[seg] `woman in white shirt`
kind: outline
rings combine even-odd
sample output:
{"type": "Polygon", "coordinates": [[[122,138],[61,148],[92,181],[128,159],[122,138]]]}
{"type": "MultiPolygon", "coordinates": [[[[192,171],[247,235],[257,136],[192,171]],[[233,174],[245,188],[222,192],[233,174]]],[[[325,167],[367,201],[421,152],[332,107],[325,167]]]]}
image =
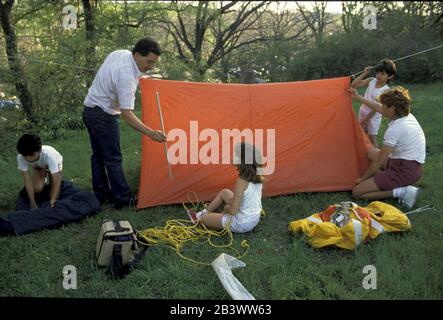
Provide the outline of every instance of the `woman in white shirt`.
{"type": "Polygon", "coordinates": [[[379,98],[381,105],[363,98],[353,89],[349,89],[355,99],[364,103],[391,120],[385,134],[382,148],[369,150],[368,158],[373,161],[364,175],[356,181],[357,185],[353,190],[353,196],[358,199],[374,200],[395,197],[409,209],[415,204],[419,188],[412,186],[422,177],[422,166],[425,162],[426,150],[426,142],[424,132],[416,119],[410,112],[410,98],[408,90],[401,87],[393,87],[382,94],[379,98]]]}

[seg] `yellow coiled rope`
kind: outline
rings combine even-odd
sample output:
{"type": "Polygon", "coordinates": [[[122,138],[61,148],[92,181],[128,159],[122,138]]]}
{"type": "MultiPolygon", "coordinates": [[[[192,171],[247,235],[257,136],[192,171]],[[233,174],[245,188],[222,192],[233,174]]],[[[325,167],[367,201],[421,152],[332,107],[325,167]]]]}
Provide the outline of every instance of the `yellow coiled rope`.
{"type": "MultiPolygon", "coordinates": [[[[189,220],[177,219],[166,221],[165,227],[157,227],[151,228],[137,232],[136,236],[138,243],[144,246],[162,245],[166,245],[174,249],[179,256],[186,260],[199,264],[206,265],[210,265],[210,263],[200,262],[185,256],[180,252],[187,242],[202,243],[208,242],[211,247],[218,248],[228,248],[233,251],[238,259],[242,257],[248,252],[249,246],[248,242],[244,239],[241,243],[241,247],[245,249],[243,253],[232,247],[233,241],[233,236],[228,224],[226,228],[220,231],[211,230],[201,223],[195,223],[189,220]],[[222,244],[213,243],[216,238],[221,239],[226,237],[230,240],[226,243],[222,244]]],[[[195,192],[188,192],[187,198],[192,205],[195,212],[201,206],[205,207],[205,204],[199,202],[195,192]],[[196,202],[191,201],[189,195],[194,193],[196,202]]],[[[188,210],[185,204],[183,204],[184,208],[188,210]]]]}

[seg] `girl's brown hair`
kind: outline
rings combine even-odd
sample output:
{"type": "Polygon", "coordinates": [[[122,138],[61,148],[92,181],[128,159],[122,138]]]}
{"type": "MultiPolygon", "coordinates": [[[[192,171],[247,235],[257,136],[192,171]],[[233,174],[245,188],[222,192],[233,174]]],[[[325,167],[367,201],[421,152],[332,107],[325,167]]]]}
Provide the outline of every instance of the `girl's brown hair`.
{"type": "Polygon", "coordinates": [[[264,176],[257,174],[257,168],[263,167],[261,159],[262,159],[260,152],[254,145],[242,142],[237,144],[235,148],[235,155],[237,158],[237,169],[239,173],[239,177],[249,182],[258,183],[264,183],[264,176]]]}
{"type": "Polygon", "coordinates": [[[409,95],[409,91],[401,86],[397,86],[389,89],[384,92],[380,95],[379,99],[381,103],[388,107],[394,107],[396,115],[400,117],[407,116],[410,112],[410,106],[411,99],[409,95]]]}

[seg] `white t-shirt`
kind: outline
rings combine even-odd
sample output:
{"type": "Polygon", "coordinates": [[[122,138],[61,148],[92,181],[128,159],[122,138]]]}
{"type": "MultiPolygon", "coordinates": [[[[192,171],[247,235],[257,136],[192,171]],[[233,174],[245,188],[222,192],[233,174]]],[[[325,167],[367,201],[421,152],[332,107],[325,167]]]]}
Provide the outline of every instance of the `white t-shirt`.
{"type": "MultiPolygon", "coordinates": [[[[385,90],[389,89],[389,87],[386,83],[383,87],[379,88],[376,88],[376,84],[377,80],[376,78],[372,78],[372,79],[369,83],[365,93],[364,98],[372,101],[376,101],[376,98],[382,94],[385,90]]],[[[360,108],[359,115],[359,120],[362,121],[372,110],[371,108],[364,104],[362,104],[360,108]]],[[[373,119],[380,119],[381,121],[382,116],[379,112],[376,112],[372,118],[373,119]]]]}
{"type": "Polygon", "coordinates": [[[424,133],[420,125],[414,116],[410,113],[409,115],[390,122],[384,136],[384,140],[383,145],[389,146],[394,148],[390,156],[393,159],[397,159],[414,160],[422,164],[425,163],[426,151],[426,142],[424,133]]]}
{"type": "Polygon", "coordinates": [[[61,171],[62,169],[63,158],[59,152],[51,146],[43,145],[41,151],[40,157],[37,161],[33,162],[28,161],[20,154],[17,155],[18,170],[25,172],[28,171],[30,165],[34,168],[48,169],[52,175],[53,174],[61,171]]]}
{"type": "Polygon", "coordinates": [[[135,95],[141,73],[138,68],[134,59],[131,51],[127,50],[118,50],[109,54],[98,71],[84,101],[84,106],[91,107],[100,106],[107,114],[116,115],[121,113],[121,109],[125,109],[134,110],[135,95]]]}
{"type": "Polygon", "coordinates": [[[235,216],[235,219],[240,223],[246,223],[258,221],[256,220],[260,218],[260,215],[262,208],[261,200],[262,196],[262,183],[257,183],[249,182],[248,186],[244,192],[243,197],[240,204],[238,212],[235,216]]]}

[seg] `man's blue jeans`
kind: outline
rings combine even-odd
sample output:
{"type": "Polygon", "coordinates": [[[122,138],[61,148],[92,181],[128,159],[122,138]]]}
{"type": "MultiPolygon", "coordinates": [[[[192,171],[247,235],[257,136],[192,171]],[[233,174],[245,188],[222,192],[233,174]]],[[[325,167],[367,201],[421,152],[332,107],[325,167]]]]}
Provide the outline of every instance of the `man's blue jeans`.
{"type": "Polygon", "coordinates": [[[120,146],[120,137],[118,116],[105,113],[99,106],[93,108],[85,107],[83,113],[83,120],[88,131],[92,150],[91,163],[92,173],[93,191],[102,205],[111,195],[113,202],[117,205],[123,205],[128,204],[132,194],[125,178],[122,165],[122,156],[120,146]]]}

